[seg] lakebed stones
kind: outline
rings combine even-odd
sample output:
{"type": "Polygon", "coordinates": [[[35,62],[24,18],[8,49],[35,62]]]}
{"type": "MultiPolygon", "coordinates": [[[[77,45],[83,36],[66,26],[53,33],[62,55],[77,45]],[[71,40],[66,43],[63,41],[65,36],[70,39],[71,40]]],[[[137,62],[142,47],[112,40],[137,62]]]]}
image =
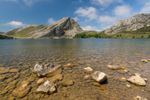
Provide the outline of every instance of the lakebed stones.
{"type": "Polygon", "coordinates": [[[47,64],[46,66],[38,64],[36,64],[33,69],[33,71],[35,74],[36,72],[39,77],[47,76],[47,75],[52,73],[56,71],[57,69],[61,68],[61,65],[54,66],[53,64],[47,64]]]}
{"type": "Polygon", "coordinates": [[[20,98],[26,96],[29,92],[31,88],[30,85],[29,87],[30,82],[25,80],[23,81],[13,90],[12,94],[15,96],[20,98]]]}
{"type": "Polygon", "coordinates": [[[50,81],[46,80],[48,81],[46,81],[37,88],[37,92],[46,93],[51,94],[55,92],[56,91],[56,87],[54,83],[50,81]]]}
{"type": "Polygon", "coordinates": [[[146,86],[146,82],[145,79],[140,76],[141,75],[136,73],[135,75],[128,78],[127,81],[128,81],[136,85],[142,86],[146,86]]]}
{"type": "Polygon", "coordinates": [[[91,76],[92,78],[93,79],[98,82],[101,83],[107,82],[107,75],[104,73],[99,71],[95,71],[91,76]]]}

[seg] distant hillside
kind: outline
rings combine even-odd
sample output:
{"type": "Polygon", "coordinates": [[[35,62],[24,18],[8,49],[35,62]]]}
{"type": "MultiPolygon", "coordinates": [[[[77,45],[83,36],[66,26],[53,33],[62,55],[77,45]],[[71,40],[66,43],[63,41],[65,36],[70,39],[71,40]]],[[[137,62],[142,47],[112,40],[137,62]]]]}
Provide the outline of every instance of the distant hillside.
{"type": "Polygon", "coordinates": [[[34,25],[28,26],[21,28],[15,29],[6,33],[7,35],[17,38],[36,38],[34,39],[39,38],[48,38],[61,37],[70,38],[74,37],[77,33],[81,32],[82,30],[77,22],[69,17],[65,17],[60,20],[56,22],[51,25],[34,25]]]}
{"type": "Polygon", "coordinates": [[[131,33],[140,32],[138,33],[146,32],[150,32],[150,14],[137,14],[137,15],[130,17],[127,19],[119,21],[116,25],[112,26],[112,27],[105,30],[104,31],[105,34],[116,34],[120,33],[118,34],[123,33],[131,33]]]}

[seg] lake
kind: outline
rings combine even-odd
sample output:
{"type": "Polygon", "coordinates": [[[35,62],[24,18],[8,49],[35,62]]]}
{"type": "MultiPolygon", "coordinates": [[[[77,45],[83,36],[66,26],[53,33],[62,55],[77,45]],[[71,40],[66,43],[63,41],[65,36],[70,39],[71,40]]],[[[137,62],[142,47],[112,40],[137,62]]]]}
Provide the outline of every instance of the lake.
{"type": "MultiPolygon", "coordinates": [[[[145,63],[141,62],[141,59],[150,59],[150,39],[58,39],[54,40],[50,39],[40,39],[38,40],[0,40],[0,66],[7,67],[16,67],[22,69],[27,68],[31,68],[38,62],[45,62],[57,64],[62,64],[71,63],[76,64],[76,68],[72,69],[72,71],[68,70],[68,73],[73,74],[72,78],[74,78],[75,84],[71,87],[67,87],[59,88],[58,92],[51,95],[45,95],[41,94],[38,98],[42,99],[49,98],[49,96],[53,100],[57,100],[61,98],[61,100],[119,100],[132,100],[135,96],[139,95],[150,99],[150,86],[149,82],[150,78],[150,63],[145,63]],[[82,79],[81,77],[84,77],[85,73],[83,72],[83,68],[88,66],[92,67],[94,70],[98,70],[107,73],[109,77],[108,80],[108,84],[99,86],[92,85],[90,81],[82,79]],[[123,82],[118,79],[124,77],[128,77],[136,73],[140,73],[144,77],[148,79],[146,87],[142,87],[131,84],[127,82],[123,82]],[[108,64],[121,65],[126,67],[130,71],[127,73],[123,73],[116,71],[108,69],[107,66],[108,64]],[[127,83],[131,85],[131,88],[126,87],[127,83]]],[[[6,91],[8,92],[2,95],[0,91],[0,97],[4,99],[8,97],[12,91],[6,91]]],[[[28,99],[33,97],[33,93],[29,92],[29,94],[23,98],[28,99]]],[[[0,84],[0,88],[4,88],[3,85],[0,84]]],[[[8,82],[7,79],[2,82],[8,82]]],[[[22,81],[23,77],[20,76],[22,81]]]]}

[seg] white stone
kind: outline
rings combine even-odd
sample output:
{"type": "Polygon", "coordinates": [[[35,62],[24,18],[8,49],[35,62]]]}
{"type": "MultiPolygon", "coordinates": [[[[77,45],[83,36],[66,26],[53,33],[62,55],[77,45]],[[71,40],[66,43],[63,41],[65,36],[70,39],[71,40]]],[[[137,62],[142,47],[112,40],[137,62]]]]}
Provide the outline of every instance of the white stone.
{"type": "Polygon", "coordinates": [[[87,67],[83,69],[87,72],[92,72],[94,70],[90,67],[87,67]]]}
{"type": "Polygon", "coordinates": [[[107,75],[104,73],[99,71],[95,71],[92,75],[92,78],[96,81],[100,83],[107,81],[107,75]]]}
{"type": "Polygon", "coordinates": [[[37,63],[38,64],[35,64],[33,71],[35,72],[39,72],[43,70],[43,66],[37,63]]]}
{"type": "Polygon", "coordinates": [[[124,69],[123,68],[123,67],[116,65],[107,65],[108,68],[114,70],[124,69]]]}
{"type": "Polygon", "coordinates": [[[142,86],[146,86],[146,80],[145,82],[144,78],[141,77],[139,73],[138,75],[137,72],[135,75],[128,78],[127,80],[132,83],[138,85],[142,86]]]}
{"type": "Polygon", "coordinates": [[[38,87],[37,92],[51,93],[55,92],[56,90],[55,84],[54,83],[47,80],[48,81],[46,81],[41,85],[38,87]]]}

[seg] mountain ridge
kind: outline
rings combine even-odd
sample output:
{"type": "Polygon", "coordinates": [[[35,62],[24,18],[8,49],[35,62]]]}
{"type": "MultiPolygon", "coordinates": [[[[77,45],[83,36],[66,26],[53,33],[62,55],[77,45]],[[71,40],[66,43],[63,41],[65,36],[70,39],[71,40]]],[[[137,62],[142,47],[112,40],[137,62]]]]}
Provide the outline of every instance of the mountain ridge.
{"type": "Polygon", "coordinates": [[[12,36],[18,38],[31,38],[35,39],[40,38],[50,38],[57,37],[72,38],[77,34],[81,32],[82,30],[82,29],[76,21],[69,17],[65,17],[61,19],[50,25],[33,25],[20,28],[15,29],[10,31],[6,33],[8,36],[12,36]]]}

